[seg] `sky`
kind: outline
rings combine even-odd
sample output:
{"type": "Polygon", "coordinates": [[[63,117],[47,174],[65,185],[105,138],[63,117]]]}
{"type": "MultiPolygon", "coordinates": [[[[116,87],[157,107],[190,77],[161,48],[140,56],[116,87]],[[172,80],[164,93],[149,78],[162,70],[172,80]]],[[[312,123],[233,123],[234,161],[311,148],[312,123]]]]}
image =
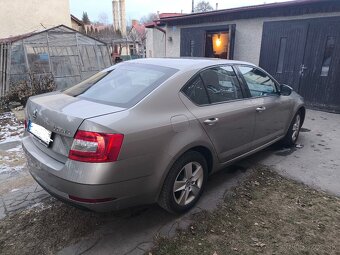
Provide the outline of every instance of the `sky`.
{"type": "MultiPolygon", "coordinates": [[[[190,0],[126,0],[126,17],[128,21],[135,19],[139,20],[142,17],[150,13],[165,12],[177,12],[190,13],[192,1],[190,0]]],[[[70,0],[70,9],[72,14],[81,19],[83,11],[87,12],[91,21],[98,21],[100,16],[104,13],[106,14],[110,23],[112,23],[112,0],[70,0]]],[[[266,3],[281,2],[288,0],[209,0],[210,4],[215,8],[217,2],[219,5],[219,9],[233,8],[236,7],[254,5],[266,3]]],[[[194,1],[196,2],[196,4],[199,0],[194,1]]]]}

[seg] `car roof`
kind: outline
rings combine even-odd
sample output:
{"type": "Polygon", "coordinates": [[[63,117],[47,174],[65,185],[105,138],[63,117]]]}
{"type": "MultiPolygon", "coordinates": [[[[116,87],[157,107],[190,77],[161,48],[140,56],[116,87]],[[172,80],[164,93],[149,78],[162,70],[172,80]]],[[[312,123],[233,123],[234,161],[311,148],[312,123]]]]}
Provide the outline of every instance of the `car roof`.
{"type": "MultiPolygon", "coordinates": [[[[207,67],[215,65],[228,64],[232,65],[235,64],[245,64],[254,66],[253,64],[246,62],[233,60],[229,60],[212,58],[140,58],[142,59],[138,59],[122,62],[125,63],[133,63],[148,64],[166,67],[177,69],[181,71],[183,71],[193,69],[198,69],[207,67]]],[[[114,68],[114,66],[110,68],[107,69],[109,70],[114,68]]]]}

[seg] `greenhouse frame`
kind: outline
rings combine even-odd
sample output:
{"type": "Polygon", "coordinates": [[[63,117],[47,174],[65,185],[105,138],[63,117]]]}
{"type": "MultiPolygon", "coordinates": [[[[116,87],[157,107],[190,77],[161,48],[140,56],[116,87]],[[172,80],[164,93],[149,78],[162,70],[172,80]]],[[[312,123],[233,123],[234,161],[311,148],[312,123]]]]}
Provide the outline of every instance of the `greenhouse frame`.
{"type": "Polygon", "coordinates": [[[32,76],[52,75],[56,84],[58,89],[62,89],[77,84],[101,70],[112,65],[112,61],[109,49],[106,43],[81,33],[64,25],[61,25],[56,27],[39,32],[31,33],[5,39],[0,39],[0,96],[5,95],[11,87],[24,80],[29,81],[32,76]]]}

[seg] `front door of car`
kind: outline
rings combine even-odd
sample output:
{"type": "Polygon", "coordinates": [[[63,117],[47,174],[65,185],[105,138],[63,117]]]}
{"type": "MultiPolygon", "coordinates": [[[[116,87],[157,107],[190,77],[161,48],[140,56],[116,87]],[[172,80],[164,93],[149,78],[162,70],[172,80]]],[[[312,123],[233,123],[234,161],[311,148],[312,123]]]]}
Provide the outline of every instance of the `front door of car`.
{"type": "Polygon", "coordinates": [[[200,122],[205,131],[209,137],[217,153],[218,157],[221,162],[225,162],[245,153],[250,150],[252,142],[253,132],[255,121],[255,112],[251,100],[244,100],[244,91],[241,87],[231,66],[219,66],[207,69],[203,71],[198,75],[184,88],[183,93],[194,103],[190,104],[186,104],[189,109],[200,122]]]}
{"type": "Polygon", "coordinates": [[[267,74],[261,70],[252,66],[238,66],[243,81],[247,86],[249,95],[253,104],[253,108],[256,113],[255,130],[253,140],[253,148],[256,148],[284,135],[290,117],[293,104],[290,97],[284,97],[280,96],[277,83],[267,74]]]}

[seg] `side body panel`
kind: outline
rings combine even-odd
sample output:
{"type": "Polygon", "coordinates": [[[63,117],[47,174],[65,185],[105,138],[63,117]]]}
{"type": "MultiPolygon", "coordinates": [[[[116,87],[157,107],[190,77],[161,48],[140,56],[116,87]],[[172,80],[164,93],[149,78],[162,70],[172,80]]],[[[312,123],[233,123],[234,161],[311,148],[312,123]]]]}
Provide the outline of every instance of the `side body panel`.
{"type": "Polygon", "coordinates": [[[220,162],[225,162],[250,150],[252,143],[255,120],[255,114],[254,105],[251,100],[239,100],[217,104],[200,107],[195,105],[186,97],[182,95],[182,100],[188,108],[196,117],[208,135],[215,149],[220,162]],[[213,118],[218,118],[218,122],[214,125],[208,125],[203,122],[213,118]]]}
{"type": "Polygon", "coordinates": [[[266,110],[262,111],[256,111],[255,131],[253,139],[253,148],[258,147],[284,135],[286,128],[288,122],[289,122],[292,109],[294,104],[292,99],[289,97],[277,95],[272,96],[262,97],[252,99],[255,108],[262,107],[266,110]]]}

